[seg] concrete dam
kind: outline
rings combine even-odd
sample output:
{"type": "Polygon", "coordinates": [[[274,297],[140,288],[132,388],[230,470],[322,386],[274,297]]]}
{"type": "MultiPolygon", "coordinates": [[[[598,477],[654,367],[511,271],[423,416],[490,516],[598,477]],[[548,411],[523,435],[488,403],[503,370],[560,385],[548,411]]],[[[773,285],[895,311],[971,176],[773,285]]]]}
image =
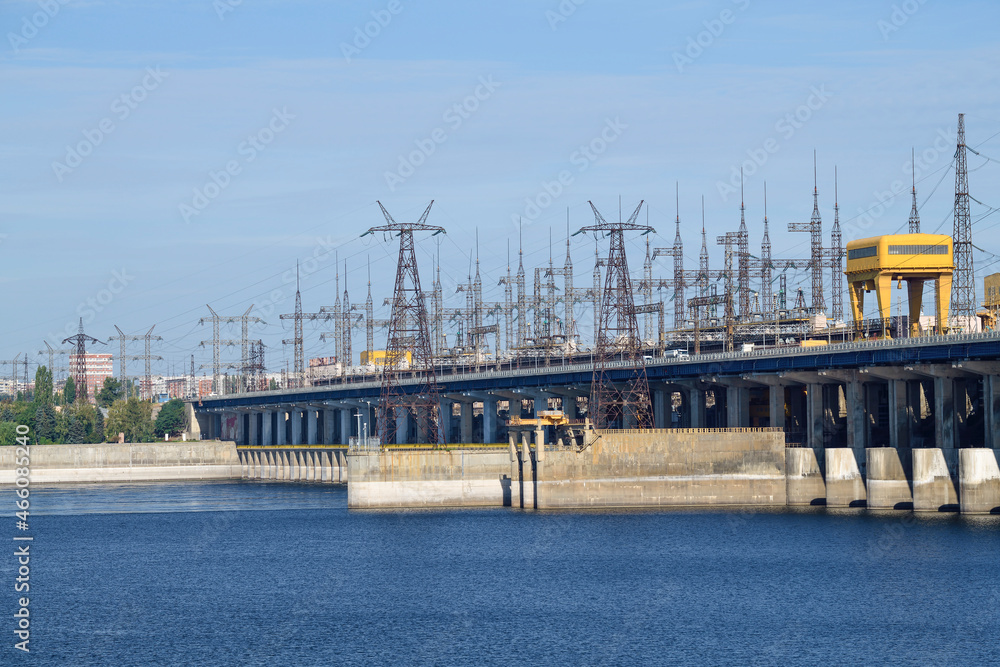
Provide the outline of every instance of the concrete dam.
{"type": "MultiPolygon", "coordinates": [[[[440,373],[441,413],[448,444],[436,449],[424,444],[412,415],[401,414],[396,442],[365,452],[365,436],[373,433],[380,388],[377,377],[345,378],[331,385],[205,398],[188,403],[191,437],[230,440],[238,445],[245,477],[359,483],[348,493],[353,506],[408,506],[413,491],[427,505],[509,504],[528,507],[763,504],[818,505],[925,511],[1000,512],[1000,478],[996,453],[1000,443],[1000,334],[991,332],[836,344],[815,348],[776,349],[658,358],[646,361],[655,429],[598,432],[582,450],[559,446],[554,434],[543,432],[539,460],[538,433],[510,432],[511,418],[532,418],[555,408],[574,421],[583,417],[594,365],[577,362],[504,369],[469,367],[440,373]],[[761,489],[783,479],[783,490],[761,489]]],[[[610,372],[626,378],[630,369],[624,365],[610,372]]]]}
{"type": "Polygon", "coordinates": [[[667,429],[590,431],[584,447],[545,444],[544,433],[509,439],[507,445],[446,447],[392,446],[369,450],[316,446],[244,447],[238,449],[244,479],[347,483],[350,508],[486,507],[495,506],[535,509],[695,506],[732,506],[745,507],[788,506],[866,507],[871,509],[974,514],[1000,514],[1000,473],[996,449],[977,448],[945,451],[939,448],[917,448],[904,460],[893,447],[867,448],[859,462],[852,448],[829,448],[819,453],[809,447],[786,447],[781,428],[667,429]]]}

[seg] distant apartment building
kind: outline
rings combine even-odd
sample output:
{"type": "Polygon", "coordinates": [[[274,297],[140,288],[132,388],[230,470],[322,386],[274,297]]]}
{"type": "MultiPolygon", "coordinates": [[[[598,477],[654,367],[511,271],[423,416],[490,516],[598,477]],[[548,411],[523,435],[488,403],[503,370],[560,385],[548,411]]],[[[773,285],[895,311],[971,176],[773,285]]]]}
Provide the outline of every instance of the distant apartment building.
{"type": "Polygon", "coordinates": [[[184,398],[188,396],[189,377],[181,377],[179,378],[167,378],[165,381],[165,392],[169,398],[184,398]]]}
{"type": "MultiPolygon", "coordinates": [[[[113,376],[112,354],[108,353],[87,353],[84,357],[87,392],[88,399],[93,402],[98,391],[102,388],[105,379],[113,376]]],[[[70,353],[69,358],[70,375],[76,378],[76,370],[78,366],[78,356],[70,353]]]]}

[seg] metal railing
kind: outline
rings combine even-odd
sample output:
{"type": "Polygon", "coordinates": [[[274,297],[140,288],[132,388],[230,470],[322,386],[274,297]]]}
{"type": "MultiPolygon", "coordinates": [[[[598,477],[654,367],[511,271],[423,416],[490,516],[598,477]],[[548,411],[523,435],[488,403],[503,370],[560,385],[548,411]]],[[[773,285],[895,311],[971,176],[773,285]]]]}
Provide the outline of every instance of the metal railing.
{"type": "MultiPolygon", "coordinates": [[[[747,351],[721,352],[692,355],[685,358],[671,357],[655,357],[644,362],[647,367],[693,364],[793,356],[808,356],[876,349],[880,350],[992,341],[1000,342],[1000,331],[922,336],[912,338],[890,339],[835,343],[813,347],[785,347],[758,349],[747,351]]],[[[592,373],[595,365],[592,361],[558,365],[471,372],[445,372],[437,368],[437,379],[441,381],[452,378],[466,380],[485,380],[536,376],[542,373],[592,373]]],[[[353,389],[375,389],[381,387],[381,379],[365,375],[363,379],[344,378],[347,381],[296,390],[305,393],[329,391],[338,387],[349,386],[353,389]]],[[[631,368],[633,364],[627,361],[611,361],[604,364],[605,368],[631,368]]],[[[419,384],[427,381],[422,376],[399,379],[399,385],[419,384]]],[[[251,395],[258,397],[287,394],[288,389],[271,392],[258,392],[251,395]]],[[[218,396],[220,400],[230,396],[218,396]]]]}

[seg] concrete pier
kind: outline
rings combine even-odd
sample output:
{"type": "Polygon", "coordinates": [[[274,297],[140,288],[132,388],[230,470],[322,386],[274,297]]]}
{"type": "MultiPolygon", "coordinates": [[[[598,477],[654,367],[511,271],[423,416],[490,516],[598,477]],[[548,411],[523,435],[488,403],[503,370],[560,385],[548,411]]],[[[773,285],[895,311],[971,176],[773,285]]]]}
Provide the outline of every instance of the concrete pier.
{"type": "Polygon", "coordinates": [[[346,460],[346,447],[317,445],[295,447],[287,445],[268,447],[249,447],[239,448],[238,455],[243,465],[244,478],[283,481],[319,482],[326,483],[347,483],[346,460]]]}
{"type": "Polygon", "coordinates": [[[959,450],[959,499],[962,514],[1000,514],[1000,468],[997,461],[996,450],[985,448],[968,448],[959,450]]]}
{"type": "Polygon", "coordinates": [[[792,505],[826,505],[826,485],[822,476],[815,450],[808,447],[791,447],[785,449],[786,491],[787,504],[792,505]]]}
{"type": "Polygon", "coordinates": [[[866,489],[867,495],[867,507],[871,509],[887,509],[908,510],[913,509],[913,496],[897,449],[890,447],[868,448],[866,452],[867,463],[866,467],[867,479],[866,489]]]}
{"type": "Polygon", "coordinates": [[[825,455],[827,506],[832,507],[864,507],[867,499],[865,484],[859,469],[854,449],[848,447],[844,448],[826,448],[825,455]]]}
{"type": "MultiPolygon", "coordinates": [[[[945,456],[945,451],[940,448],[914,448],[912,453],[913,499],[915,511],[960,511],[954,478],[950,472],[951,467],[945,456]]],[[[947,450],[953,456],[957,450],[947,450]]]]}

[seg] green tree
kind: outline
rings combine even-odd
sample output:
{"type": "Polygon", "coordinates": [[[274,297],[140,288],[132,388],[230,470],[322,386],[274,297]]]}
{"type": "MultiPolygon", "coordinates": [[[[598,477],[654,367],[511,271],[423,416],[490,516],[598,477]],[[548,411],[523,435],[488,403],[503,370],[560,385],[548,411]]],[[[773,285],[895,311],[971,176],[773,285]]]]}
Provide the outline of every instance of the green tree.
{"type": "Polygon", "coordinates": [[[165,434],[174,435],[178,434],[186,428],[186,421],[183,401],[175,398],[164,404],[157,417],[155,423],[155,433],[158,438],[162,438],[165,434]]]}
{"type": "Polygon", "coordinates": [[[40,366],[36,371],[34,397],[35,402],[39,404],[51,404],[53,401],[53,380],[51,371],[44,366],[40,366]]]}
{"type": "Polygon", "coordinates": [[[76,388],[74,379],[71,375],[67,380],[63,390],[64,402],[67,405],[72,405],[76,400],[76,388]]]}
{"type": "Polygon", "coordinates": [[[124,433],[126,442],[151,442],[154,437],[154,429],[151,416],[152,410],[152,404],[148,401],[141,400],[134,398],[116,401],[109,409],[109,413],[105,426],[106,436],[113,438],[117,438],[118,433],[124,433]]]}
{"type": "Polygon", "coordinates": [[[97,391],[95,398],[98,406],[104,407],[108,407],[116,401],[124,397],[124,388],[119,380],[112,377],[106,377],[104,381],[102,388],[97,391]]]}
{"type": "Polygon", "coordinates": [[[40,402],[35,409],[35,433],[40,441],[54,442],[56,438],[56,427],[57,423],[55,410],[51,403],[45,402],[40,402]]]}
{"type": "Polygon", "coordinates": [[[105,438],[104,419],[102,411],[98,408],[96,410],[93,433],[92,441],[96,443],[103,443],[105,438]]]}
{"type": "Polygon", "coordinates": [[[82,420],[78,418],[76,414],[71,414],[68,418],[68,432],[66,440],[68,444],[80,444],[85,442],[86,438],[86,429],[82,420]]]}
{"type": "Polygon", "coordinates": [[[5,421],[0,421],[0,446],[11,446],[15,444],[17,435],[16,430],[16,423],[5,421]]]}

